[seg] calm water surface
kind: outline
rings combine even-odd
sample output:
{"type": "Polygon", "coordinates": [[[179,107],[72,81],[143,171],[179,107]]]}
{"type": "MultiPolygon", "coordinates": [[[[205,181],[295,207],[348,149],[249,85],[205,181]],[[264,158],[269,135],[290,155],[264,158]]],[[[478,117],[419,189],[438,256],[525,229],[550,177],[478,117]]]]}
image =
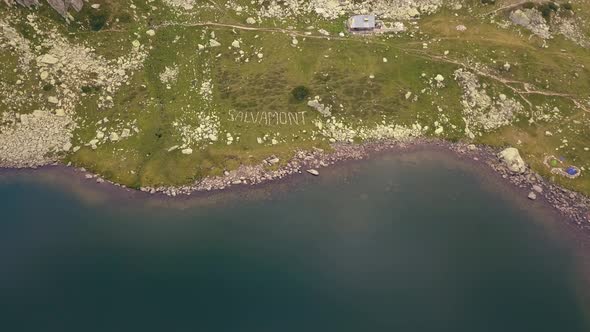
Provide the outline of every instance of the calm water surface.
{"type": "Polygon", "coordinates": [[[477,172],[476,167],[437,152],[416,152],[398,156],[390,155],[322,171],[321,177],[301,176],[293,181],[264,188],[182,200],[143,198],[98,186],[88,186],[57,171],[0,174],[0,324],[2,331],[85,331],[420,331],[590,332],[588,298],[590,286],[585,274],[588,257],[582,249],[584,241],[538,202],[533,203],[477,172]]]}

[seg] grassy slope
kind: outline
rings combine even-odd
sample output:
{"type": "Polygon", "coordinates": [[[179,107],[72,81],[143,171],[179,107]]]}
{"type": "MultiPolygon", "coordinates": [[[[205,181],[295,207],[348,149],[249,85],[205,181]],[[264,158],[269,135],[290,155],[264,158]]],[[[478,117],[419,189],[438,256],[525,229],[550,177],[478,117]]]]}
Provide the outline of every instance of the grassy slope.
{"type": "MultiPolygon", "coordinates": [[[[129,85],[122,87],[115,97],[115,108],[100,111],[96,109],[96,95],[89,94],[77,111],[81,125],[76,134],[79,143],[88,142],[95,134],[97,121],[105,117],[122,121],[137,119],[141,133],[127,140],[102,145],[95,150],[85,147],[65,159],[116,181],[133,187],[169,184],[181,185],[207,175],[217,174],[245,163],[256,163],[274,153],[286,160],[296,148],[327,147],[327,141],[309,139],[309,133],[315,131],[311,121],[316,115],[303,103],[296,102],[290,95],[291,88],[300,85],[309,86],[312,96],[317,95],[334,106],[334,115],[354,124],[379,122],[383,119],[409,125],[417,121],[430,127],[444,115],[450,120],[443,136],[453,140],[462,138],[464,125],[461,119],[461,89],[451,79],[457,65],[431,58],[449,50],[448,59],[463,62],[473,60],[494,69],[501,77],[534,83],[536,87],[588,97],[590,90],[590,53],[559,37],[551,41],[548,49],[540,49],[541,41],[516,28],[503,29],[476,16],[494,7],[478,6],[471,12],[465,9],[452,12],[445,10],[419,21],[421,33],[415,38],[404,36],[387,39],[383,37],[315,39],[298,36],[298,48],[291,47],[291,36],[279,32],[235,30],[221,27],[212,28],[172,26],[158,29],[156,37],[148,38],[145,33],[149,26],[172,20],[192,22],[215,21],[242,25],[246,18],[218,9],[200,10],[190,15],[178,17],[157,0],[151,4],[159,8],[152,12],[145,2],[139,3],[135,14],[129,7],[129,1],[107,1],[101,10],[108,22],[101,32],[89,32],[87,27],[95,13],[88,9],[77,16],[80,26],[74,24],[67,28],[71,42],[92,44],[98,53],[110,59],[128,53],[135,38],[152,47],[144,69],[134,75],[129,85]],[[196,119],[197,112],[215,112],[221,119],[221,139],[227,131],[241,140],[229,146],[223,140],[187,155],[166,150],[179,143],[180,138],[172,123],[182,117],[196,119]],[[231,110],[306,112],[306,125],[277,127],[231,122],[227,113],[231,110]],[[165,67],[176,66],[180,68],[179,80],[169,90],[158,78],[165,67]],[[212,79],[214,96],[211,104],[204,101],[197,92],[201,82],[208,77],[212,79]],[[242,50],[248,54],[251,63],[235,63],[236,50],[227,48],[234,39],[242,39],[242,50]],[[207,44],[211,30],[223,45],[208,52],[197,52],[197,44],[207,44]],[[440,73],[448,80],[445,88],[432,89],[427,80],[440,73]],[[276,136],[284,141],[276,145],[259,145],[255,139],[265,135],[276,136]],[[253,50],[262,50],[265,59],[258,64],[253,50]],[[403,96],[409,91],[420,96],[415,103],[403,96]],[[459,34],[454,27],[459,24],[467,25],[468,31],[459,34]],[[499,70],[506,61],[513,65],[509,73],[499,70]],[[427,50],[422,48],[422,42],[429,42],[427,50]],[[136,16],[129,21],[127,15],[136,16]]],[[[558,106],[563,114],[560,122],[528,124],[525,117],[512,126],[477,138],[478,142],[498,146],[521,144],[519,148],[533,167],[542,173],[548,172],[541,163],[543,155],[556,153],[577,165],[590,169],[590,152],[582,151],[590,142],[588,114],[575,108],[565,99],[530,97],[535,105],[558,106]],[[565,137],[569,146],[560,148],[565,137]],[[545,136],[547,129],[556,135],[545,136]]],[[[312,16],[284,22],[267,20],[263,27],[293,27],[300,32],[310,25],[328,30],[334,35],[343,30],[343,21],[327,22],[312,16]]],[[[576,180],[554,179],[567,186],[590,194],[590,180],[585,174],[576,180]]],[[[490,85],[489,93],[513,95],[507,87],[495,80],[481,79],[490,85]]],[[[50,13],[42,10],[41,15],[52,21],[60,20],[50,13]]],[[[11,56],[0,52],[1,59],[11,56]]],[[[587,15],[581,8],[578,15],[587,15]]]]}

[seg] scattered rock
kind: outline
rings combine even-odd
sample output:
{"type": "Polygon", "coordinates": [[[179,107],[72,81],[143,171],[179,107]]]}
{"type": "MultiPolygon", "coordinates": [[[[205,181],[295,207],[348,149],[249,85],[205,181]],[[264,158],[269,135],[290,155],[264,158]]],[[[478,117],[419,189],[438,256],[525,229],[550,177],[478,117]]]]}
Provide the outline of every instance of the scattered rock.
{"type": "Polygon", "coordinates": [[[320,103],[320,98],[321,97],[317,96],[315,98],[309,101],[308,100],[307,106],[311,107],[317,111],[325,117],[327,117],[331,116],[331,107],[329,106],[325,106],[324,104],[320,103]]]}

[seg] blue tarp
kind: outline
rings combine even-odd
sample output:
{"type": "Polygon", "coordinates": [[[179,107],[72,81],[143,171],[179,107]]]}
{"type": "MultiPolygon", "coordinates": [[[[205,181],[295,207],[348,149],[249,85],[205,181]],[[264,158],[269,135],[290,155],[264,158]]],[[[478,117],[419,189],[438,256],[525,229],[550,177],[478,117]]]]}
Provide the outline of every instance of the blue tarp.
{"type": "Polygon", "coordinates": [[[571,167],[567,168],[566,172],[570,175],[572,175],[572,176],[577,174],[578,172],[578,170],[574,167],[571,167]]]}

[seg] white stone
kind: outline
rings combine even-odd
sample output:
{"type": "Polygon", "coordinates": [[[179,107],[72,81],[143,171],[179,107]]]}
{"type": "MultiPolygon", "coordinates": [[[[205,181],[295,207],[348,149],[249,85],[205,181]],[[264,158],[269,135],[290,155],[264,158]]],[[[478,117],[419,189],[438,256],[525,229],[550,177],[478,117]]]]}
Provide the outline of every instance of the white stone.
{"type": "Polygon", "coordinates": [[[383,63],[387,63],[388,61],[388,59],[384,57],[383,60],[382,58],[383,63]]]}
{"type": "Polygon", "coordinates": [[[255,24],[256,22],[257,21],[253,18],[252,17],[248,17],[246,20],[246,23],[249,24],[255,24]]]}
{"type": "Polygon", "coordinates": [[[46,54],[41,57],[40,62],[51,65],[56,64],[59,60],[55,57],[49,54],[46,54]]]}
{"type": "Polygon", "coordinates": [[[52,96],[51,96],[49,97],[48,98],[48,102],[54,104],[58,104],[59,102],[59,101],[56,97],[52,96]]]}
{"type": "Polygon", "coordinates": [[[435,78],[435,81],[440,82],[444,81],[444,77],[440,74],[437,74],[435,78]]]}
{"type": "Polygon", "coordinates": [[[318,171],[314,169],[308,169],[307,172],[308,173],[314,176],[318,176],[319,175],[319,171],[318,171]]]}
{"type": "Polygon", "coordinates": [[[209,46],[212,47],[217,47],[222,46],[220,45],[222,44],[217,41],[213,39],[212,38],[209,42],[209,46]]]}
{"type": "Polygon", "coordinates": [[[152,29],[148,30],[146,32],[147,35],[152,37],[155,36],[156,32],[152,29]]]}
{"type": "Polygon", "coordinates": [[[236,48],[240,48],[240,42],[238,40],[234,40],[231,45],[232,45],[232,47],[236,48]]]}
{"type": "Polygon", "coordinates": [[[185,148],[187,149],[183,149],[182,152],[181,150],[182,154],[189,155],[193,153],[193,150],[190,148],[185,148]]]}
{"type": "Polygon", "coordinates": [[[112,132],[109,137],[110,141],[115,142],[119,141],[119,139],[120,139],[118,134],[114,132],[112,132]]]}
{"type": "Polygon", "coordinates": [[[69,152],[72,147],[72,144],[69,142],[65,144],[62,149],[67,152],[68,150],[69,152]]]}

